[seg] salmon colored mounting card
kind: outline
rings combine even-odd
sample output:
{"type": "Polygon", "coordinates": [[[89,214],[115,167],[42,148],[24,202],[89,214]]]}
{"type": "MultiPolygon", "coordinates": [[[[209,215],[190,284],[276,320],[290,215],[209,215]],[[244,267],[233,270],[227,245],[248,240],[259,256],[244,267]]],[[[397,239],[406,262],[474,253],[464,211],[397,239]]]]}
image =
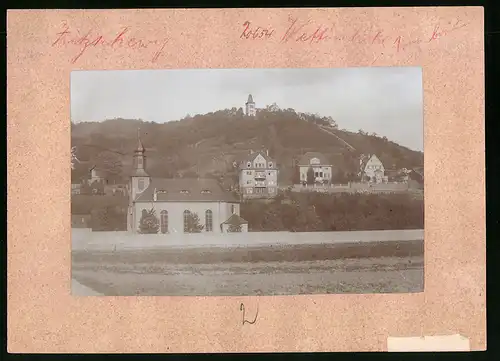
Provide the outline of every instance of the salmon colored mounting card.
{"type": "MultiPolygon", "coordinates": [[[[479,7],[425,7],[417,8],[380,8],[144,10],[10,10],[7,17],[8,161],[8,351],[15,353],[120,353],[382,351],[423,348],[419,342],[436,336],[457,335],[461,349],[482,350],[486,348],[484,101],[484,54],[483,9],[479,7]],[[72,108],[70,100],[72,72],[94,70],[241,69],[368,68],[373,67],[420,67],[422,76],[425,167],[424,289],[415,293],[320,294],[269,296],[126,296],[82,297],[72,295],[72,266],[71,157],[72,108]]],[[[182,82],[169,85],[185,92],[182,82]]],[[[135,100],[123,97],[124,108],[135,100]]],[[[168,104],[168,100],[158,96],[155,100],[168,104]]],[[[99,102],[107,101],[104,93],[99,102]]],[[[82,108],[92,109],[93,103],[82,108]]]]}

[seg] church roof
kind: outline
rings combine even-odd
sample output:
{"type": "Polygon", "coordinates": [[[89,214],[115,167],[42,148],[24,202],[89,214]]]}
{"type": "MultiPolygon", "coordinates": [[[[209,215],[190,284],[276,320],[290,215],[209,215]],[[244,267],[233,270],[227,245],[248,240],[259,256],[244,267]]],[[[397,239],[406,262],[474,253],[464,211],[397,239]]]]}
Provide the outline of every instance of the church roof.
{"type": "Polygon", "coordinates": [[[165,178],[152,178],[148,188],[139,195],[135,202],[150,202],[154,200],[154,193],[156,188],[157,198],[157,202],[231,202],[236,203],[240,200],[232,193],[224,190],[215,179],[178,178],[167,179],[165,178]]]}
{"type": "Polygon", "coordinates": [[[249,94],[248,98],[247,103],[254,103],[253,98],[251,94],[249,94]]]}
{"type": "Polygon", "coordinates": [[[299,160],[298,165],[301,166],[309,166],[310,164],[310,160],[314,158],[320,159],[319,160],[319,165],[331,165],[331,161],[330,163],[324,154],[317,152],[306,152],[299,160]]]}
{"type": "Polygon", "coordinates": [[[233,214],[222,224],[227,224],[236,226],[244,224],[248,224],[248,222],[237,214],[233,214]]]}

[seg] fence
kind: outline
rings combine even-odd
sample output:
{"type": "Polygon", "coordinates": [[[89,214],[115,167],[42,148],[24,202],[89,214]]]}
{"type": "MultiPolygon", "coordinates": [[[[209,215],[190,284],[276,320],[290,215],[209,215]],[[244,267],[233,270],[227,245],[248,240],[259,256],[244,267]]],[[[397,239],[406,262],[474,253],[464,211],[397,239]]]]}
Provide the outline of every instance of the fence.
{"type": "Polygon", "coordinates": [[[408,183],[391,182],[387,183],[367,183],[351,182],[347,184],[316,185],[294,185],[291,187],[291,191],[296,192],[313,192],[336,193],[346,192],[351,193],[361,192],[365,193],[381,193],[404,192],[410,190],[410,187],[408,183]]]}

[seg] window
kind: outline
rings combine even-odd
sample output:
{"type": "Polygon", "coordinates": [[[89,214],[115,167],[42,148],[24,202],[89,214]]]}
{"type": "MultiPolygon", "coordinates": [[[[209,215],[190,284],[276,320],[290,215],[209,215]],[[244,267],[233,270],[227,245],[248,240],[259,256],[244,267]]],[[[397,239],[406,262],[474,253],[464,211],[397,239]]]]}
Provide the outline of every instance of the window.
{"type": "Polygon", "coordinates": [[[168,211],[164,210],[163,209],[160,213],[160,227],[161,233],[165,234],[166,233],[168,232],[168,211]]]}
{"type": "Polygon", "coordinates": [[[205,189],[200,192],[203,194],[209,194],[212,192],[210,190],[206,189],[205,189]]]}
{"type": "Polygon", "coordinates": [[[236,209],[235,205],[231,205],[231,212],[233,215],[236,211],[236,209]]]}
{"type": "Polygon", "coordinates": [[[143,165],[143,161],[142,157],[138,157],[138,165],[141,166],[143,165]]]}
{"type": "Polygon", "coordinates": [[[252,167],[251,166],[251,162],[248,162],[247,165],[248,168],[252,167]]]}
{"type": "Polygon", "coordinates": [[[247,184],[251,184],[253,182],[251,180],[247,180],[247,184]]]}
{"type": "Polygon", "coordinates": [[[213,229],[213,215],[211,210],[207,210],[205,213],[205,228],[207,232],[211,232],[213,229]]]}
{"type": "Polygon", "coordinates": [[[270,181],[269,180],[268,185],[274,185],[274,181],[270,181]]]}
{"type": "Polygon", "coordinates": [[[319,172],[319,176],[322,177],[323,177],[323,172],[319,172]]]}
{"type": "Polygon", "coordinates": [[[252,171],[247,171],[246,174],[248,175],[252,175],[252,171]]]}
{"type": "Polygon", "coordinates": [[[184,232],[186,232],[186,234],[189,230],[189,223],[190,211],[186,210],[183,212],[184,224],[184,232]]]}
{"type": "Polygon", "coordinates": [[[187,194],[190,192],[187,190],[181,190],[180,193],[183,194],[187,194]]]}
{"type": "Polygon", "coordinates": [[[272,172],[268,172],[268,175],[271,176],[272,174],[272,172]]]}
{"type": "Polygon", "coordinates": [[[140,178],[138,181],[138,187],[139,191],[142,191],[143,190],[145,185],[144,180],[145,179],[140,178]]]}
{"type": "Polygon", "coordinates": [[[273,167],[273,163],[271,162],[269,162],[269,168],[272,168],[273,167]]]}
{"type": "Polygon", "coordinates": [[[319,173],[317,172],[314,173],[316,178],[317,177],[319,176],[319,173]]]}

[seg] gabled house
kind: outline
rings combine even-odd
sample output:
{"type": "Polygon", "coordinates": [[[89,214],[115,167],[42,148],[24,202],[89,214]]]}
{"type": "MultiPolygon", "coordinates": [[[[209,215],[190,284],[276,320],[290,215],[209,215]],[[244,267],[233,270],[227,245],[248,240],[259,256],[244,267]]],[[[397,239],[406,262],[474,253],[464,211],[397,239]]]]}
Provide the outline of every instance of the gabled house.
{"type": "Polygon", "coordinates": [[[385,170],[384,166],[378,157],[375,154],[362,155],[360,159],[360,172],[361,180],[366,181],[372,183],[378,183],[387,182],[388,178],[385,174],[385,170]]]}
{"type": "Polygon", "coordinates": [[[89,171],[90,172],[90,176],[88,182],[89,186],[90,185],[95,182],[101,182],[105,183],[106,181],[106,175],[104,171],[100,169],[99,170],[95,164],[89,171]]]}
{"type": "Polygon", "coordinates": [[[276,196],[278,192],[278,168],[275,160],[269,156],[268,151],[263,151],[255,152],[251,151],[248,155],[239,161],[239,188],[243,198],[272,198],[276,196]]]}

